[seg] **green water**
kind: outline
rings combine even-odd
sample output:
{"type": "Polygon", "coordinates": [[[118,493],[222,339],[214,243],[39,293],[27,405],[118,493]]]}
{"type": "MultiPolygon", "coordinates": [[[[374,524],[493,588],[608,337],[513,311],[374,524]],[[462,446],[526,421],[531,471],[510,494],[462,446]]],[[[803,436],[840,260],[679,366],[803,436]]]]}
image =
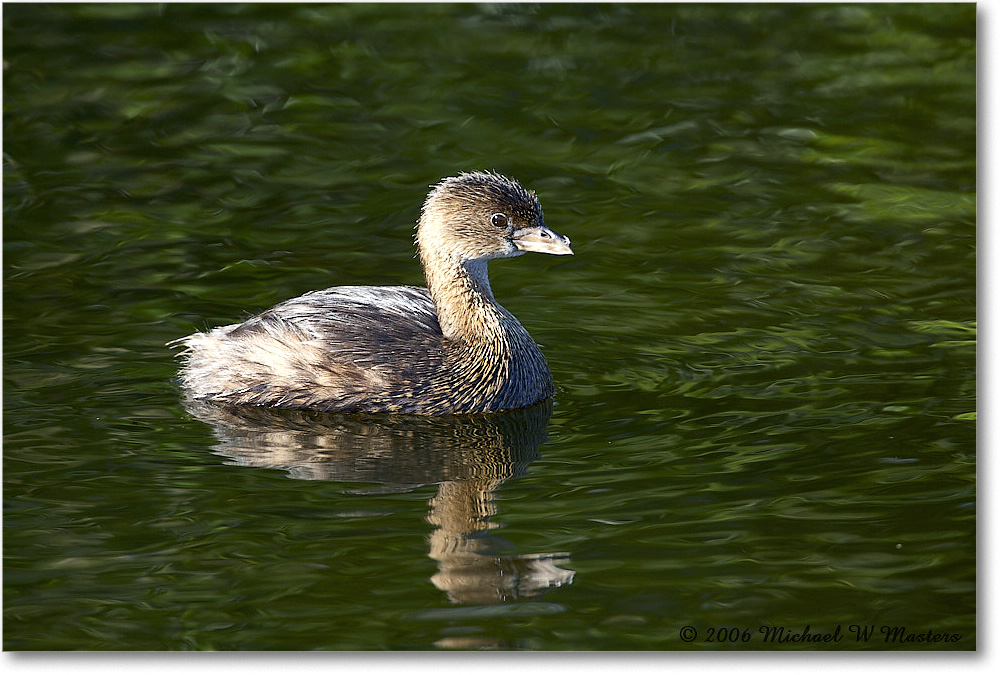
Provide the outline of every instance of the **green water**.
{"type": "Polygon", "coordinates": [[[971,649],[976,647],[975,7],[971,5],[10,5],[4,5],[4,648],[8,650],[344,650],[500,648],[536,650],[971,649]],[[410,234],[429,183],[478,167],[500,169],[538,192],[550,226],[573,239],[575,257],[527,256],[490,265],[494,292],[542,344],[559,389],[554,405],[497,417],[423,419],[221,411],[183,405],[168,340],[236,319],[308,290],[339,284],[420,284],[410,234]],[[826,643],[767,641],[767,629],[802,632],[842,637],[826,643]],[[941,638],[942,642],[902,642],[901,631],[941,638]]]}

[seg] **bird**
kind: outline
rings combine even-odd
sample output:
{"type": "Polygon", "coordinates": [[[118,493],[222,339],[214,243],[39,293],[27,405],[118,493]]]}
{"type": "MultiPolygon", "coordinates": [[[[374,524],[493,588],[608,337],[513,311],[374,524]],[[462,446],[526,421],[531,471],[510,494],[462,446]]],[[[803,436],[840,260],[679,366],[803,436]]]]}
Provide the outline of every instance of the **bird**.
{"type": "Polygon", "coordinates": [[[238,324],[227,325],[175,340],[172,344],[182,346],[179,384],[189,398],[225,404],[328,411],[440,415],[499,412],[527,407],[554,397],[554,381],[543,353],[520,322],[494,298],[486,266],[491,259],[516,257],[528,252],[573,256],[571,240],[546,226],[538,197],[517,181],[493,171],[473,171],[444,179],[432,186],[421,209],[414,238],[427,286],[340,286],[310,292],[278,304],[238,324]]]}

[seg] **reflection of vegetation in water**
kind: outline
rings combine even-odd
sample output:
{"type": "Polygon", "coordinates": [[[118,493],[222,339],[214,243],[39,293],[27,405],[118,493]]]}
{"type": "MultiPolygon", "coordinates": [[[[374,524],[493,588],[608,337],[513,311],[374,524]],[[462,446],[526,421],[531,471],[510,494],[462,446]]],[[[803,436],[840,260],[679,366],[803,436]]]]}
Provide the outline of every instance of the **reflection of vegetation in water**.
{"type": "MultiPolygon", "coordinates": [[[[293,4],[18,4],[4,5],[4,399],[6,510],[5,644],[31,648],[359,648],[508,645],[561,649],[675,648],[677,615],[716,626],[780,615],[800,624],[878,618],[928,628],[953,627],[974,647],[976,395],[976,7],[971,4],[567,4],[437,5],[293,4]],[[540,193],[548,222],[574,239],[573,260],[493,263],[492,289],[543,345],[559,389],[544,455],[530,473],[478,451],[444,462],[435,451],[400,453],[406,434],[383,421],[324,427],[315,419],[274,423],[253,442],[302,449],[266,460],[302,477],[332,478],[342,467],[402,482],[291,482],[275,471],[235,470],[206,455],[207,431],[179,412],[168,340],[241,317],[312,289],[351,283],[422,284],[410,237],[427,185],[447,174],[486,166],[510,173],[540,193]],[[530,557],[496,538],[501,531],[524,551],[571,551],[580,579],[539,601],[453,606],[446,594],[465,591],[462,559],[437,555],[451,547],[484,564],[496,553],[505,576],[531,574],[530,557]],[[351,443],[391,449],[349,455],[351,443]]],[[[264,460],[239,441],[231,437],[231,461],[264,460]]],[[[497,439],[488,429],[473,429],[468,438],[497,439]]]]}
{"type": "Polygon", "coordinates": [[[940,340],[930,345],[931,347],[950,348],[965,350],[970,349],[975,349],[976,343],[977,326],[975,321],[960,322],[941,320],[935,321],[912,321],[912,326],[915,331],[931,335],[940,340]]]}

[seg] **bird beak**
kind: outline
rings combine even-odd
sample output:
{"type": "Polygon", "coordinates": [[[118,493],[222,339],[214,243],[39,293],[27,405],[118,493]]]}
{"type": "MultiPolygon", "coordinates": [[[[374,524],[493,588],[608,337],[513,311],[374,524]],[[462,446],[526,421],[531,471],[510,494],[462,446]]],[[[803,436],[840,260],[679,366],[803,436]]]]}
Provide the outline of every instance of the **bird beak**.
{"type": "Polygon", "coordinates": [[[544,225],[522,228],[513,232],[513,243],[518,250],[526,252],[536,252],[557,255],[574,255],[568,237],[560,235],[544,225]]]}

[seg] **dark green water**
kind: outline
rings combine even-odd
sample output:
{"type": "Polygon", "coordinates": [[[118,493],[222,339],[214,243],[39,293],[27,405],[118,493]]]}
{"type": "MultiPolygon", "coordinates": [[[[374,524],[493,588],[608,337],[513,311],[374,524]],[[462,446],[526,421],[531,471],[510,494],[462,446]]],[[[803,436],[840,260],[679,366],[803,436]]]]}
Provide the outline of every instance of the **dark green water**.
{"type": "Polygon", "coordinates": [[[973,5],[455,5],[9,5],[4,5],[4,648],[8,650],[313,650],[498,648],[536,650],[971,649],[976,647],[975,9],[973,5]],[[430,420],[185,410],[168,340],[236,319],[311,289],[350,283],[420,284],[410,237],[426,188],[442,176],[495,167],[539,192],[549,225],[573,239],[576,257],[529,256],[491,264],[494,293],[542,343],[560,390],[553,406],[496,417],[430,420]],[[837,642],[767,642],[766,627],[798,635],[841,635],[837,642]],[[901,642],[903,634],[931,635],[948,642],[901,642]],[[875,631],[860,641],[851,626],[875,631]]]}

